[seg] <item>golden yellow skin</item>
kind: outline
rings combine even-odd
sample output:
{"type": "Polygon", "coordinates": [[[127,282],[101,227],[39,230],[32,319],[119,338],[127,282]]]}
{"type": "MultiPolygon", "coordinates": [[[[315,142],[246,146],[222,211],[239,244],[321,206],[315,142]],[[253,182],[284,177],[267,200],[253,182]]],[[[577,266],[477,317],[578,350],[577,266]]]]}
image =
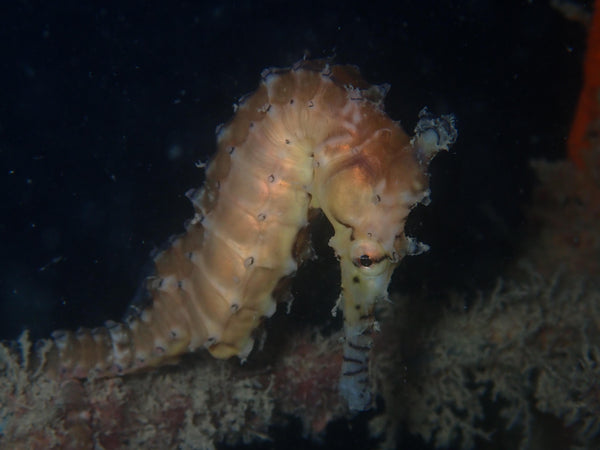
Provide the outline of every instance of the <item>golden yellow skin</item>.
{"type": "MultiPolygon", "coordinates": [[[[348,342],[370,330],[374,302],[385,297],[392,272],[408,248],[403,228],[410,209],[427,195],[426,167],[436,151],[448,146],[433,140],[409,139],[405,132],[383,112],[382,103],[386,88],[366,85],[353,66],[330,66],[323,61],[303,61],[288,69],[265,70],[259,88],[241,101],[232,120],[217,132],[218,150],[207,169],[204,187],[188,193],[196,212],[185,233],[174,240],[169,248],[155,257],[156,274],[147,281],[152,304],[122,324],[111,323],[97,329],[53,333],[54,347],[46,357],[49,370],[64,376],[79,377],[128,373],[137,369],[164,364],[183,353],[206,347],[216,358],[246,357],[253,347],[252,333],[264,317],[274,314],[278,294],[306,256],[309,210],[320,207],[336,230],[330,242],[340,260],[343,304],[348,342]]],[[[368,407],[369,400],[362,399],[352,409],[368,407]]],[[[371,346],[367,339],[358,345],[371,346]]]]}

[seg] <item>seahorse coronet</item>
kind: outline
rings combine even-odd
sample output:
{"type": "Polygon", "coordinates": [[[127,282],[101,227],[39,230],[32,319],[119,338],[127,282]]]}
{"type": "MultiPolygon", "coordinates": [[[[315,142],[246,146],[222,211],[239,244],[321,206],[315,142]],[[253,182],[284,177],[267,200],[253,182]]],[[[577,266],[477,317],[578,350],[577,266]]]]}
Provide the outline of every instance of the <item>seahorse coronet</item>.
{"type": "Polygon", "coordinates": [[[75,333],[62,331],[52,333],[51,345],[36,346],[45,353],[39,357],[48,372],[64,378],[120,375],[173,362],[179,355],[205,348],[216,358],[238,357],[244,362],[254,347],[253,333],[264,318],[274,315],[278,301],[289,302],[288,283],[301,264],[315,255],[310,244],[309,225],[317,210],[322,210],[335,231],[329,242],[342,269],[340,306],[344,314],[345,343],[340,390],[351,410],[369,409],[372,399],[368,375],[369,354],[375,329],[374,304],[388,298],[387,290],[393,272],[404,255],[422,253],[428,247],[403,234],[406,218],[415,204],[429,200],[427,165],[438,151],[450,148],[457,136],[453,115],[435,117],[426,109],[421,110],[413,139],[384,113],[383,101],[391,85],[368,85],[354,66],[332,64],[324,60],[301,60],[289,68],[271,68],[263,70],[258,90],[241,97],[234,107],[234,116],[229,122],[216,128],[217,152],[208,164],[200,164],[206,177],[202,187],[186,191],[195,213],[185,224],[185,233],[172,237],[168,246],[154,255],[155,272],[145,283],[147,295],[131,307],[123,323],[111,322],[92,330],[80,329],[75,333]]]}

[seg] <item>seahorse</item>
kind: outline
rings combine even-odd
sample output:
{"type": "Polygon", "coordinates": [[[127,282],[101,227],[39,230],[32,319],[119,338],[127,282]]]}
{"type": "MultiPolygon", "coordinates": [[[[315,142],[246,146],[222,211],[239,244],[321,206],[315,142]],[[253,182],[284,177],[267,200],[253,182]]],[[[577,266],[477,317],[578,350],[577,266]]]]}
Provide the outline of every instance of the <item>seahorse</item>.
{"type": "Polygon", "coordinates": [[[341,267],[341,292],[339,302],[344,315],[345,344],[339,389],[352,411],[368,410],[373,402],[369,379],[369,355],[375,323],[374,304],[387,298],[387,289],[394,269],[405,255],[418,253],[427,247],[404,234],[404,223],[412,207],[428,199],[428,164],[438,151],[448,149],[458,137],[452,115],[435,118],[425,109],[421,113],[412,139],[384,113],[383,104],[389,85],[371,86],[363,80],[355,66],[303,60],[288,68],[271,68],[263,71],[257,91],[240,99],[231,122],[217,128],[217,152],[207,167],[203,187],[185,193],[194,206],[194,215],[185,225],[185,232],[171,239],[169,246],[154,257],[155,273],[145,281],[149,302],[133,305],[123,322],[108,322],[98,328],[55,332],[39,346],[38,359],[46,372],[62,379],[121,375],[174,362],[181,354],[205,348],[216,358],[247,358],[253,347],[253,333],[264,318],[272,316],[293,275],[310,254],[310,218],[320,209],[332,225],[335,233],[329,242],[341,267]]]}

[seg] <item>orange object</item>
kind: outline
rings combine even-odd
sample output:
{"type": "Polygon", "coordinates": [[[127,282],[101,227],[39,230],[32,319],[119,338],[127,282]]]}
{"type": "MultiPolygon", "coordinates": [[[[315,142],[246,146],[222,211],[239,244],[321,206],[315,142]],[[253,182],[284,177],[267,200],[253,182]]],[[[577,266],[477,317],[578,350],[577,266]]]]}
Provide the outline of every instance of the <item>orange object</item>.
{"type": "Polygon", "coordinates": [[[577,108],[567,144],[568,156],[580,169],[586,168],[586,161],[592,146],[590,141],[589,128],[593,122],[600,119],[600,0],[595,0],[593,15],[589,31],[583,71],[583,85],[578,102],[577,108]]]}

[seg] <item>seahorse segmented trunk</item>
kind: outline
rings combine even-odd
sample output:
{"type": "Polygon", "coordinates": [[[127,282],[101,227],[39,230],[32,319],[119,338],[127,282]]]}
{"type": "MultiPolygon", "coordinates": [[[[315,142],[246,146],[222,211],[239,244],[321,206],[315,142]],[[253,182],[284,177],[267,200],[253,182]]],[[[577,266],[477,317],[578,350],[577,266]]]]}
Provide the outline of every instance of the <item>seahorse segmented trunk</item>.
{"type": "Polygon", "coordinates": [[[373,308],[376,301],[386,298],[391,274],[403,256],[423,248],[404,235],[404,223],[412,207],[427,197],[427,166],[437,151],[448,148],[457,138],[451,115],[434,120],[424,109],[413,140],[384,113],[382,103],[388,86],[370,86],[361,79],[355,66],[328,65],[325,61],[303,61],[288,69],[270,69],[263,72],[259,89],[240,100],[232,121],[217,130],[218,151],[207,169],[204,187],[187,193],[195,208],[195,215],[186,225],[186,232],[173,240],[170,247],[155,257],[156,272],[147,282],[150,304],[133,312],[123,323],[109,322],[102,327],[74,332],[56,331],[42,356],[48,371],[62,377],[79,377],[117,375],[167,363],[181,354],[206,347],[216,358],[247,357],[253,346],[252,333],[264,317],[271,316],[287,282],[306,257],[309,246],[307,229],[311,211],[320,207],[336,231],[330,242],[341,264],[341,304],[344,312],[346,339],[340,391],[354,411],[368,408],[371,402],[368,378],[368,358],[374,322],[373,308]]]}

